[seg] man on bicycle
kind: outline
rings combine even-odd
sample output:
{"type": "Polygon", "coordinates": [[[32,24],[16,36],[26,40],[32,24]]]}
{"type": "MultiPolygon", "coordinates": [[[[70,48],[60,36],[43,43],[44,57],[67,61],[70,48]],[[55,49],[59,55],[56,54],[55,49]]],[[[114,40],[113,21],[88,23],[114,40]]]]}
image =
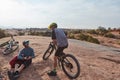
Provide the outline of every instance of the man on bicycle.
{"type": "Polygon", "coordinates": [[[52,39],[53,43],[57,46],[57,49],[55,53],[54,60],[54,69],[50,72],[47,74],[50,76],[56,76],[57,74],[56,75],[57,71],[56,73],[57,61],[57,56],[60,56],[63,52],[64,49],[68,47],[68,41],[64,31],[62,29],[58,29],[57,26],[57,24],[55,23],[51,23],[53,24],[50,24],[48,28],[51,30],[52,30],[52,39]]]}
{"type": "Polygon", "coordinates": [[[29,41],[24,41],[23,44],[24,48],[20,51],[19,55],[14,57],[10,62],[11,69],[12,70],[8,71],[8,75],[13,75],[13,77],[19,77],[19,73],[25,68],[29,66],[32,62],[32,58],[34,58],[35,57],[34,52],[34,51],[29,45],[29,41]],[[17,67],[17,68],[16,69],[16,67],[17,67]]]}

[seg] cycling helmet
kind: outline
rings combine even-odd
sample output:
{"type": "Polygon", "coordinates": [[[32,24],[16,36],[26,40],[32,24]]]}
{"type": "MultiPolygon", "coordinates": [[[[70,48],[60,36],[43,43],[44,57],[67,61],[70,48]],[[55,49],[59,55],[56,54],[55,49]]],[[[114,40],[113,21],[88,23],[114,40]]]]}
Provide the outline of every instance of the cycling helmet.
{"type": "Polygon", "coordinates": [[[57,28],[57,24],[55,23],[51,23],[48,27],[48,29],[51,29],[52,27],[57,28]]]}
{"type": "Polygon", "coordinates": [[[27,40],[28,41],[23,41],[23,45],[29,45],[29,41],[27,40]]]}

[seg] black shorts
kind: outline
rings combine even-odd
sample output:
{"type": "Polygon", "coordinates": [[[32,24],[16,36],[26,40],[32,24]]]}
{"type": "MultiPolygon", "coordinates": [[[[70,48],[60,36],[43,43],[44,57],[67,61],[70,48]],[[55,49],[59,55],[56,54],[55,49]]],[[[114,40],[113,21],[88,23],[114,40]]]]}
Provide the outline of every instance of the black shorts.
{"type": "Polygon", "coordinates": [[[25,68],[29,66],[32,62],[32,59],[28,60],[23,61],[23,63],[25,67],[25,68]]]}
{"type": "Polygon", "coordinates": [[[28,60],[18,60],[21,64],[20,65],[24,64],[22,65],[26,66],[24,68],[28,67],[32,62],[32,59],[28,60]]]}
{"type": "Polygon", "coordinates": [[[62,54],[64,49],[68,47],[68,45],[64,47],[58,47],[55,53],[55,56],[61,56],[61,54],[62,54]]]}

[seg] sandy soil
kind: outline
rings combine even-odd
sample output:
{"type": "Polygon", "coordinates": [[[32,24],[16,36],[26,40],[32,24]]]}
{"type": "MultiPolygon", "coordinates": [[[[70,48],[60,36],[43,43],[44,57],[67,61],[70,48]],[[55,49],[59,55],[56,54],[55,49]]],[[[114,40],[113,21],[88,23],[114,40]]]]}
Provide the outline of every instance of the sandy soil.
{"type": "MultiPolygon", "coordinates": [[[[76,79],[73,80],[120,80],[120,51],[118,48],[117,52],[111,53],[112,52],[102,51],[98,50],[94,48],[83,47],[83,46],[73,41],[69,40],[69,45],[68,49],[65,50],[66,53],[70,53],[74,55],[78,60],[80,63],[81,67],[81,71],[80,76],[76,79]]],[[[23,40],[30,40],[30,46],[34,49],[36,56],[33,60],[33,62],[31,66],[30,66],[22,72],[20,78],[17,80],[70,80],[63,72],[62,70],[58,68],[57,76],[55,77],[50,77],[47,75],[47,71],[51,70],[53,66],[52,67],[53,61],[53,56],[51,56],[49,60],[45,61],[42,60],[42,57],[45,51],[46,50],[49,43],[51,41],[49,37],[45,37],[29,36],[18,36],[14,38],[18,41],[19,41],[20,48],[18,50],[11,54],[6,56],[1,53],[4,48],[1,48],[0,51],[0,70],[1,72],[7,79],[8,80],[6,73],[9,68],[10,67],[8,63],[12,58],[14,56],[18,54],[19,50],[23,48],[22,43],[23,40]]],[[[4,39],[0,39],[0,43],[4,42],[10,39],[11,38],[2,38],[4,39]]],[[[95,46],[97,46],[98,45],[93,45],[95,46]]],[[[92,47],[92,44],[90,44],[91,45],[92,47]]]]}
{"type": "MultiPolygon", "coordinates": [[[[100,41],[101,45],[112,47],[120,48],[120,39],[109,38],[100,36],[96,36],[98,37],[94,37],[96,38],[100,41]]],[[[119,36],[120,36],[120,35],[119,34],[119,36]]]]}

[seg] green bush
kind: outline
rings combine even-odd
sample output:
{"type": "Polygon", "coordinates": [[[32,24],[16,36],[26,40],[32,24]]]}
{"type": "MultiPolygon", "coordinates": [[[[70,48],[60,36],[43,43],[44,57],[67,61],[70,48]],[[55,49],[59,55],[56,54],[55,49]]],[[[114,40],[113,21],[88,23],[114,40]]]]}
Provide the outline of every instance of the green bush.
{"type": "Polygon", "coordinates": [[[76,35],[75,38],[75,39],[82,40],[94,43],[99,44],[100,44],[99,40],[95,38],[91,37],[93,36],[86,35],[81,33],[81,34],[76,35]]]}
{"type": "Polygon", "coordinates": [[[74,39],[75,38],[73,33],[69,33],[68,36],[68,38],[74,39]]]}
{"type": "Polygon", "coordinates": [[[105,37],[114,38],[115,38],[115,35],[111,33],[108,33],[104,35],[105,37]]]}
{"type": "Polygon", "coordinates": [[[98,44],[100,44],[99,40],[95,38],[94,38],[91,36],[89,36],[87,41],[90,42],[98,44]]]}
{"type": "MultiPolygon", "coordinates": [[[[75,34],[71,32],[68,33],[68,38],[80,40],[86,41],[98,44],[100,44],[99,40],[95,38],[93,38],[93,37],[79,32],[77,35],[75,31],[75,34]]],[[[97,34],[95,30],[91,30],[90,33],[92,33],[97,34]]]]}
{"type": "Polygon", "coordinates": [[[79,40],[83,40],[87,41],[87,40],[89,36],[82,33],[78,35],[79,40]]]}

